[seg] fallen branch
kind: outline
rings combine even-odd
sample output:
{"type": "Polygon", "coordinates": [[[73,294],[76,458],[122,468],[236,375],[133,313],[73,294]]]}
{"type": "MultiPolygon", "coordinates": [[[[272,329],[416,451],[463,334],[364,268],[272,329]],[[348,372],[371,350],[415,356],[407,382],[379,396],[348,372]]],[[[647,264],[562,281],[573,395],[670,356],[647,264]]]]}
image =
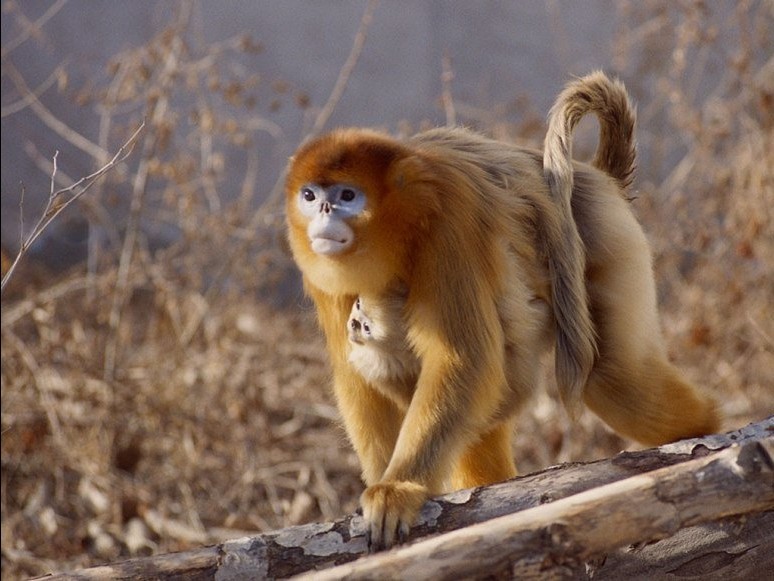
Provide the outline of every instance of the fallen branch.
{"type": "Polygon", "coordinates": [[[767,451],[759,441],[735,445],[721,452],[674,466],[635,476],[553,502],[435,537],[395,551],[313,574],[315,580],[336,579],[460,579],[482,574],[520,578],[551,573],[575,577],[586,572],[588,563],[596,563],[608,553],[627,545],[651,542],[665,538],[684,528],[718,520],[729,516],[751,514],[774,509],[774,467],[771,456],[774,452],[774,442],[769,438],[767,451]]]}
{"type": "Polygon", "coordinates": [[[227,542],[220,545],[185,552],[137,559],[52,577],[56,579],[146,579],[184,576],[188,579],[283,578],[314,570],[315,578],[459,578],[502,574],[516,577],[551,574],[613,578],[636,571],[665,574],[670,570],[697,571],[711,564],[713,572],[753,573],[774,559],[774,469],[771,458],[774,448],[774,417],[734,432],[680,442],[650,450],[623,453],[609,459],[591,463],[564,465],[493,486],[449,494],[425,504],[419,525],[412,530],[412,545],[353,561],[365,553],[361,518],[353,515],[336,522],[299,526],[227,542]],[[415,540],[434,533],[446,533],[426,540],[415,540]]]}

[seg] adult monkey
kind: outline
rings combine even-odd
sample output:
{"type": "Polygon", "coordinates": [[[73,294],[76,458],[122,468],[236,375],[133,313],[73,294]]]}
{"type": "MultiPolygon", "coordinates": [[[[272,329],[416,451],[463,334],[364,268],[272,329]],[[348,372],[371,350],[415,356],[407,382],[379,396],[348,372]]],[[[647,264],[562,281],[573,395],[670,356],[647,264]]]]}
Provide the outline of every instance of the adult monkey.
{"type": "Polygon", "coordinates": [[[515,476],[509,435],[514,417],[538,381],[540,354],[555,344],[557,378],[563,401],[572,412],[582,400],[617,432],[650,445],[715,431],[719,423],[713,402],[691,386],[668,360],[658,323],[651,254],[644,233],[628,207],[625,190],[634,171],[634,113],[623,85],[597,72],[568,84],[551,110],[544,153],[491,140],[460,128],[431,130],[400,141],[380,133],[359,129],[338,130],[303,145],[291,161],[287,182],[287,215],[291,248],[325,334],[334,374],[334,391],[349,436],[359,456],[367,489],[360,498],[373,549],[388,547],[404,537],[426,498],[445,489],[476,486],[515,476]],[[370,384],[349,362],[348,319],[356,297],[381,297],[397,286],[407,289],[403,315],[409,344],[421,366],[406,409],[384,394],[390,389],[370,384]],[[600,120],[600,143],[592,166],[571,161],[571,134],[579,119],[592,111],[600,120]]]}

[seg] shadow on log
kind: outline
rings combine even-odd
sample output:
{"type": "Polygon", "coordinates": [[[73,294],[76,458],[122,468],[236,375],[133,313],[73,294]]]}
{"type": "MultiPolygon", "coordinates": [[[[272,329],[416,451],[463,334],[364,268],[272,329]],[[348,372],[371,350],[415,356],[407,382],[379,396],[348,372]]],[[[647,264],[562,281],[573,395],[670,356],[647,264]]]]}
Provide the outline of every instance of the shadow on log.
{"type": "Polygon", "coordinates": [[[731,433],[687,440],[653,449],[622,453],[612,458],[594,462],[561,465],[500,484],[448,494],[427,503],[407,545],[385,553],[359,558],[367,552],[360,517],[353,515],[331,523],[303,525],[230,541],[201,549],[137,559],[50,576],[45,579],[246,579],[285,578],[306,573],[310,579],[425,578],[429,579],[563,577],[605,579],[646,576],[759,579],[774,569],[774,417],[731,433]]]}

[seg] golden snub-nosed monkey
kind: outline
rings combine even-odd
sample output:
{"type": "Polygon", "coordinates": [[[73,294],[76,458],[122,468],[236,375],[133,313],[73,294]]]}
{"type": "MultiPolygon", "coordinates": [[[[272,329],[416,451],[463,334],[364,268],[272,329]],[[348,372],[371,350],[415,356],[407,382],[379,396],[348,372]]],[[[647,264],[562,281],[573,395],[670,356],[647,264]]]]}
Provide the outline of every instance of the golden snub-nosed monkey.
{"type": "Polygon", "coordinates": [[[623,85],[597,72],[568,84],[551,110],[543,152],[495,141],[461,128],[439,128],[400,140],[366,129],[339,129],[303,145],[291,160],[287,181],[287,215],[290,245],[325,335],[334,375],[334,392],[350,439],[360,459],[367,488],[360,498],[372,548],[388,547],[406,535],[425,499],[449,487],[464,488],[507,479],[516,474],[509,441],[513,418],[538,382],[540,355],[555,346],[556,375],[562,400],[571,412],[583,402],[617,432],[649,445],[716,431],[718,420],[713,402],[686,381],[668,359],[659,326],[651,254],[645,235],[629,208],[626,193],[634,172],[634,111],[623,85]],[[589,112],[600,120],[600,143],[591,165],[571,161],[571,136],[579,120],[589,112]],[[385,334],[364,338],[363,320],[368,320],[385,334]]]}

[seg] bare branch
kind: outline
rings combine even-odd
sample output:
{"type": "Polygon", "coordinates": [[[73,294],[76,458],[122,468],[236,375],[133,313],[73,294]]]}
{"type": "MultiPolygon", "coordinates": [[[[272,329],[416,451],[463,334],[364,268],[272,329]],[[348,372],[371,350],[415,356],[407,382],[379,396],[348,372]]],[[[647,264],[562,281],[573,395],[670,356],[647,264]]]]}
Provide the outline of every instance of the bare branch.
{"type": "MultiPolygon", "coordinates": [[[[349,54],[339,73],[335,84],[326,102],[316,117],[312,127],[301,141],[305,142],[317,136],[324,128],[340,100],[356,65],[360,57],[375,10],[378,5],[378,0],[370,0],[362,17],[349,54]]],[[[266,210],[274,206],[279,198],[286,175],[286,169],[283,169],[279,176],[266,201],[255,215],[249,228],[256,226],[258,221],[262,220],[266,210]]]]}
{"type": "MultiPolygon", "coordinates": [[[[150,162],[155,152],[158,141],[158,134],[152,133],[146,136],[139,165],[135,174],[129,218],[119,261],[116,285],[109,317],[110,336],[106,345],[103,367],[103,375],[107,380],[113,377],[118,357],[120,339],[118,331],[128,297],[129,275],[140,225],[140,219],[144,203],[150,169],[150,162]]],[[[179,57],[184,48],[183,42],[179,35],[189,21],[191,12],[190,4],[183,4],[173,27],[177,35],[173,41],[172,48],[166,56],[160,78],[159,97],[153,101],[149,114],[151,127],[156,127],[167,112],[169,84],[173,81],[173,72],[179,68],[179,57]]]]}
{"type": "Polygon", "coordinates": [[[21,249],[24,245],[24,201],[26,189],[22,182],[19,204],[19,245],[21,249]]]}
{"type": "Polygon", "coordinates": [[[451,61],[449,56],[445,55],[442,60],[442,74],[441,78],[442,84],[442,101],[446,117],[446,126],[455,126],[457,123],[456,111],[451,90],[451,83],[454,78],[454,72],[451,66],[451,61]]]}
{"type": "MultiPolygon", "coordinates": [[[[68,0],[59,0],[48,8],[38,19],[31,23],[27,24],[25,31],[2,47],[2,57],[3,59],[14,50],[23,44],[37,32],[54,16],[63,8],[68,0]]],[[[25,22],[29,21],[25,17],[25,22]]]]}
{"type": "MultiPolygon", "coordinates": [[[[335,84],[326,102],[316,117],[311,129],[303,138],[301,142],[307,141],[317,135],[322,131],[339,102],[355,67],[360,57],[374,13],[378,4],[378,0],[369,0],[359,25],[349,54],[340,71],[335,84]]],[[[287,168],[283,167],[265,200],[253,215],[247,227],[247,231],[255,231],[259,226],[268,224],[280,217],[281,213],[277,210],[286,176],[287,168]]],[[[215,274],[211,280],[217,281],[229,270],[234,262],[246,249],[251,239],[246,239],[234,251],[215,274]]],[[[214,283],[207,292],[206,296],[209,297],[216,287],[214,283]]]]}
{"type": "Polygon", "coordinates": [[[135,141],[145,126],[145,122],[143,122],[107,163],[91,174],[82,178],[69,187],[55,190],[56,170],[56,161],[58,152],[54,155],[50,194],[44,211],[28,236],[24,239],[14,260],[2,280],[0,292],[4,291],[6,285],[12,276],[21,259],[27,252],[31,246],[59,214],[80,198],[103,176],[119,164],[131,154],[135,141]]]}
{"type": "Polygon", "coordinates": [[[341,70],[327,101],[318,114],[312,127],[305,139],[313,138],[323,129],[341,98],[353,71],[360,57],[375,10],[378,5],[378,0],[370,0],[363,15],[350,52],[341,70]]]}
{"type": "Polygon", "coordinates": [[[62,64],[55,69],[44,82],[40,84],[37,88],[24,95],[18,100],[12,103],[3,106],[0,115],[3,118],[13,115],[25,109],[29,106],[51,87],[64,70],[64,65],[62,64]]]}
{"type": "Polygon", "coordinates": [[[96,159],[99,164],[109,157],[109,153],[61,121],[47,108],[43,105],[34,93],[28,86],[24,78],[18,70],[7,58],[4,62],[6,71],[9,75],[20,93],[30,100],[29,105],[44,124],[73,145],[96,159]]]}
{"type": "Polygon", "coordinates": [[[50,187],[49,200],[55,199],[55,186],[57,170],[57,162],[59,151],[57,150],[54,155],[52,161],[52,170],[50,183],[50,187]]]}
{"type": "Polygon", "coordinates": [[[761,441],[734,445],[726,450],[677,465],[634,476],[562,499],[447,533],[371,557],[325,570],[308,572],[298,579],[413,579],[417,578],[450,579],[483,577],[482,573],[496,578],[506,571],[511,578],[523,578],[535,571],[536,555],[545,570],[551,562],[574,577],[590,563],[596,563],[621,547],[652,542],[667,538],[683,528],[710,523],[736,515],[753,517],[774,507],[774,472],[770,455],[774,439],[764,437],[761,441]]]}
{"type": "MultiPolygon", "coordinates": [[[[112,219],[106,209],[94,195],[87,197],[82,197],[80,201],[90,221],[94,221],[103,227],[110,239],[110,244],[115,247],[121,245],[117,230],[112,223],[112,219]]],[[[24,150],[42,172],[51,174],[53,167],[52,161],[45,157],[38,151],[33,142],[26,142],[24,150]]],[[[76,180],[70,176],[59,167],[55,175],[58,188],[63,189],[72,187],[76,180]]],[[[126,172],[125,163],[116,167],[116,171],[119,176],[123,177],[126,172]]],[[[20,231],[20,246],[23,239],[23,227],[20,231]]],[[[99,187],[100,183],[94,186],[99,187]]]]}

